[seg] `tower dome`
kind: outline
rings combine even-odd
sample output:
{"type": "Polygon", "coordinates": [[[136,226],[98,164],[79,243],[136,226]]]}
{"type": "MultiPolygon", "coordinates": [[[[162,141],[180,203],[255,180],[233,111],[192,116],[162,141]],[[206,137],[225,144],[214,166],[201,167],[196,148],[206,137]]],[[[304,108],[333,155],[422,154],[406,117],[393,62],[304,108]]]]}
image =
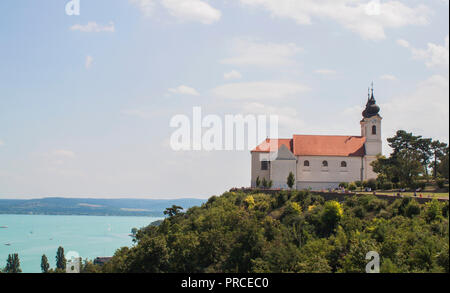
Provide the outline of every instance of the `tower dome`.
{"type": "Polygon", "coordinates": [[[376,103],[376,101],[374,97],[374,92],[373,87],[372,85],[371,96],[369,93],[370,97],[368,99],[365,110],[362,113],[363,117],[365,118],[369,118],[375,116],[379,113],[380,109],[380,108],[376,103]]]}

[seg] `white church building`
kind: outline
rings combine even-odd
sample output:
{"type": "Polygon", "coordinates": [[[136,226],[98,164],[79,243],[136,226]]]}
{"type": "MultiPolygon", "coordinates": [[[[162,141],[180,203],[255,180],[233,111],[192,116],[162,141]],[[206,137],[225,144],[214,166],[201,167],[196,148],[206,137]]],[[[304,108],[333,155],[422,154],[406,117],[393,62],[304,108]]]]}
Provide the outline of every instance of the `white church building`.
{"type": "Polygon", "coordinates": [[[267,139],[251,151],[251,186],[256,187],[257,177],[261,182],[264,178],[272,181],[272,188],[278,188],[287,189],[287,178],[290,172],[294,173],[297,190],[308,189],[317,190],[338,188],[339,183],[346,182],[362,181],[377,177],[369,163],[375,160],[377,155],[382,153],[381,124],[382,118],[379,114],[380,109],[375,100],[373,93],[369,96],[365,109],[362,114],[363,118],[360,122],[361,128],[361,136],[296,135],[287,139],[267,139]]]}

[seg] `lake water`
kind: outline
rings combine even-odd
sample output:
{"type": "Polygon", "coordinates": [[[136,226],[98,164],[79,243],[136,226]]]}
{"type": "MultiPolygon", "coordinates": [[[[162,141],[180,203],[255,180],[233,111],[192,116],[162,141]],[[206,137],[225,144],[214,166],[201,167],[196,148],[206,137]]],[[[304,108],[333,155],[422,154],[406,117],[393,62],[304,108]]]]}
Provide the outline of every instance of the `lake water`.
{"type": "Polygon", "coordinates": [[[83,258],[93,259],[99,256],[112,256],[117,249],[124,246],[132,246],[132,239],[129,235],[133,227],[140,228],[148,225],[152,222],[162,218],[142,217],[119,217],[97,216],[60,216],[38,215],[0,215],[0,227],[5,225],[9,228],[0,228],[0,269],[5,267],[8,254],[13,253],[18,253],[23,273],[40,273],[41,255],[46,254],[51,267],[55,268],[55,259],[57,248],[62,245],[66,254],[70,251],[76,252],[83,258]],[[9,243],[10,246],[4,245],[9,243]]]}

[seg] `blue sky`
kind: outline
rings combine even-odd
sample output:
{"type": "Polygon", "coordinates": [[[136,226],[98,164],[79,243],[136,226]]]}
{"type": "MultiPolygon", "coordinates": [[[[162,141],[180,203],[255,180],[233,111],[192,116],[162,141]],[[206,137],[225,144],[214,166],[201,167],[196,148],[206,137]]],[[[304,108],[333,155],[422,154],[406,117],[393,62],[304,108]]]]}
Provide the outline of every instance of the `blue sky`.
{"type": "Polygon", "coordinates": [[[80,16],[67,16],[65,7],[69,0],[8,0],[0,2],[0,115],[0,196],[4,198],[24,198],[48,196],[137,197],[163,198],[186,197],[207,197],[235,186],[248,186],[250,179],[250,155],[248,151],[176,152],[171,150],[168,143],[173,130],[169,126],[170,119],[177,114],[192,115],[192,107],[201,106],[204,114],[275,114],[280,116],[280,136],[289,138],[293,134],[333,134],[360,135],[359,122],[370,82],[374,81],[376,98],[381,107],[384,139],[401,129],[448,142],[449,102],[448,0],[369,1],[365,0],[215,0],[80,0],[80,16]]]}

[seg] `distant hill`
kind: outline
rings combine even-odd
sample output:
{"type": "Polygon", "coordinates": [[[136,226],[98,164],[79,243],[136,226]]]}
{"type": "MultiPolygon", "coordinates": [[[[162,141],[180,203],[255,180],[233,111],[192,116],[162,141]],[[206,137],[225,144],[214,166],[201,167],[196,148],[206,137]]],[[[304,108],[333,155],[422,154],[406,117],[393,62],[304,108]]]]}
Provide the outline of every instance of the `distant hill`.
{"type": "Polygon", "coordinates": [[[53,197],[47,198],[26,200],[14,199],[0,199],[0,214],[29,214],[52,215],[84,215],[107,216],[147,216],[158,217],[162,216],[165,209],[173,205],[177,205],[187,209],[194,206],[199,206],[206,200],[198,199],[173,199],[169,200],[145,199],[102,199],[62,198],[53,197]]]}

